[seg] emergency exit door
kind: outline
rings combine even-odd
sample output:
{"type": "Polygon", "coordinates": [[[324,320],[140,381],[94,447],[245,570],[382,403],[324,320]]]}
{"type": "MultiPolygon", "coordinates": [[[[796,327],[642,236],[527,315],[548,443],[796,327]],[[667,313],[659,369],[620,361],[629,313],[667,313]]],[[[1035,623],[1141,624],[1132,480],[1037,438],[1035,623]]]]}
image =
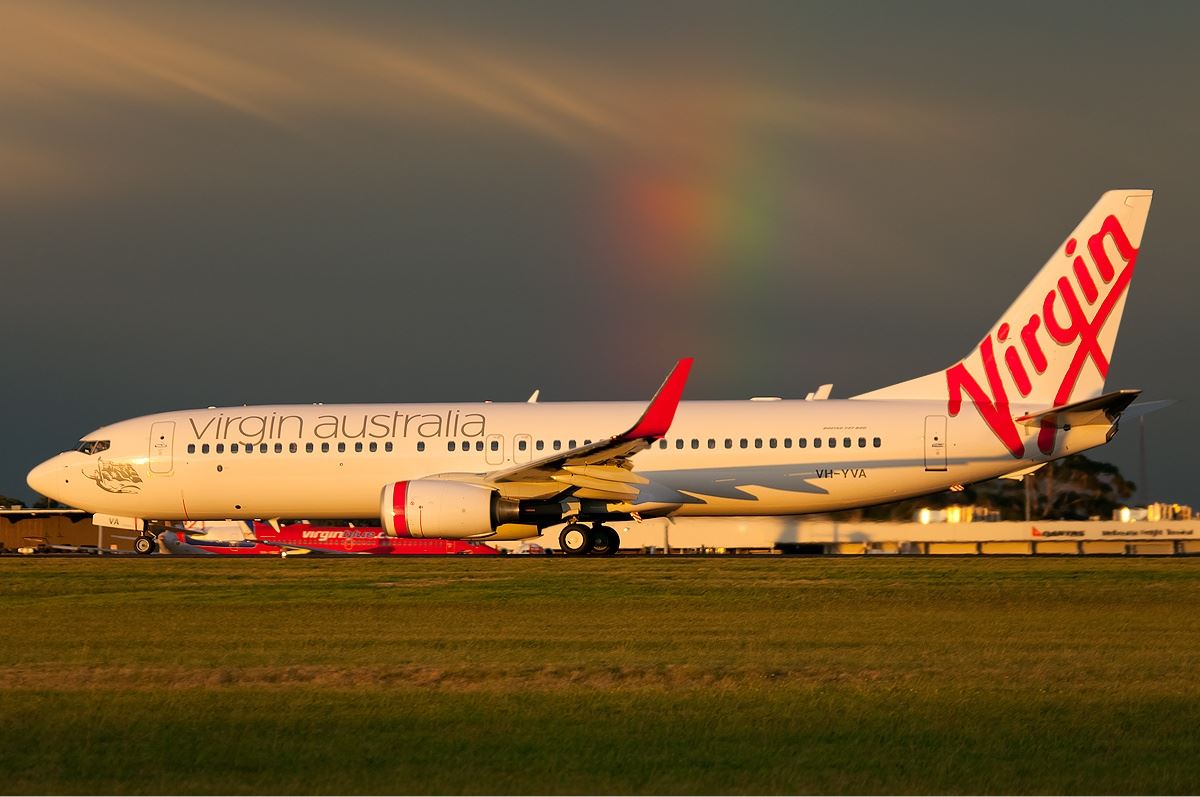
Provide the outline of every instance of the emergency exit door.
{"type": "Polygon", "coordinates": [[[486,437],[485,460],[490,465],[499,465],[503,464],[505,460],[504,441],[503,435],[493,434],[486,437]]]}
{"type": "Polygon", "coordinates": [[[924,433],[925,447],[925,471],[947,471],[947,416],[926,416],[924,433]]]}
{"type": "Polygon", "coordinates": [[[512,456],[515,463],[521,464],[530,462],[532,458],[532,451],[533,445],[531,435],[527,434],[519,434],[514,437],[512,456]]]}

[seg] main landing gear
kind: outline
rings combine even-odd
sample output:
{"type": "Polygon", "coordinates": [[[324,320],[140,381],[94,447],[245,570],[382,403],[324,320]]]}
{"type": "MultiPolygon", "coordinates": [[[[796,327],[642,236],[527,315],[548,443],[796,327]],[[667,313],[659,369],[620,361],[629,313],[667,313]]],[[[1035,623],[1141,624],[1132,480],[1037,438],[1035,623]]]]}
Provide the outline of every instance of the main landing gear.
{"type": "Polygon", "coordinates": [[[591,529],[582,523],[572,522],[563,528],[559,539],[560,547],[564,554],[572,556],[580,556],[590,554],[598,556],[609,556],[615,554],[620,546],[620,537],[613,528],[596,523],[591,529]]]}
{"type": "Polygon", "coordinates": [[[133,540],[133,548],[139,554],[145,555],[153,553],[157,547],[155,538],[147,534],[142,534],[133,540]]]}

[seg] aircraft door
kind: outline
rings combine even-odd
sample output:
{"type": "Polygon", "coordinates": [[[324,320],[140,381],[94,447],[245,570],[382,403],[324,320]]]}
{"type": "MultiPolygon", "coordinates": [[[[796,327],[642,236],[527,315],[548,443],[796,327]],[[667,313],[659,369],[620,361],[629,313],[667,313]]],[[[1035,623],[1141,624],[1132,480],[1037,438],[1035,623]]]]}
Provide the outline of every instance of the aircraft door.
{"type": "Polygon", "coordinates": [[[503,464],[505,455],[504,448],[504,439],[502,435],[494,434],[486,438],[485,448],[486,462],[491,465],[499,465],[503,464]]]}
{"type": "Polygon", "coordinates": [[[149,444],[149,469],[152,474],[167,475],[173,473],[173,435],[175,422],[156,422],[151,425],[149,444]]]}
{"type": "Polygon", "coordinates": [[[947,471],[947,416],[926,416],[924,433],[925,447],[925,471],[947,471]]]}
{"type": "Polygon", "coordinates": [[[514,437],[513,459],[515,463],[521,464],[530,462],[532,457],[532,440],[530,435],[526,434],[519,434],[514,437]]]}

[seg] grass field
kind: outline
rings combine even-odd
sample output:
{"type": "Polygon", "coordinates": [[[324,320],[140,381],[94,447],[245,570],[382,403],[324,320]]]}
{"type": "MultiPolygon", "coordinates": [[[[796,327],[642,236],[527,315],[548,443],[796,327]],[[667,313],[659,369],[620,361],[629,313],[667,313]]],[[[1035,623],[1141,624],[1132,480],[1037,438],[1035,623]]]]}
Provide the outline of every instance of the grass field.
{"type": "Polygon", "coordinates": [[[0,790],[6,793],[717,792],[989,792],[1196,793],[1200,784],[1200,559],[622,558],[601,561],[541,558],[183,560],[158,558],[0,560],[0,790]]]}

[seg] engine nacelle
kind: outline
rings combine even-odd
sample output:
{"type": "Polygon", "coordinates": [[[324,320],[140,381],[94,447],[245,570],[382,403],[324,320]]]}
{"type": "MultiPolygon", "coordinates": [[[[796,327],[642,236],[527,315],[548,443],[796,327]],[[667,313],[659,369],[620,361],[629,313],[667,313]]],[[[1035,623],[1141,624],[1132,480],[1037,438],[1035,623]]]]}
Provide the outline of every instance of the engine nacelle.
{"type": "Polygon", "coordinates": [[[517,500],[502,498],[497,491],[469,483],[431,479],[420,479],[389,484],[384,487],[381,498],[381,519],[386,533],[390,536],[457,539],[490,536],[503,524],[517,522],[519,507],[517,500]]]}

